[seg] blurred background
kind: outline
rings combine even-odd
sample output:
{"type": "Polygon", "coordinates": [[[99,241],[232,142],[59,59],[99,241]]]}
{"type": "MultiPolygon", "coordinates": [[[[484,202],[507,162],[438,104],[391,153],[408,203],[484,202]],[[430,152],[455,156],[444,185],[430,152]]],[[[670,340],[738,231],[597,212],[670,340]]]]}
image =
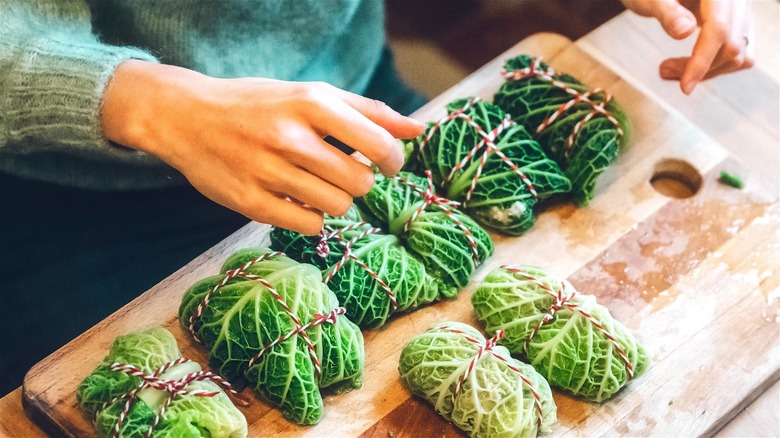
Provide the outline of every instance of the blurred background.
{"type": "Polygon", "coordinates": [[[625,10],[619,0],[386,0],[388,39],[395,55],[397,68],[405,81],[429,98],[433,98],[453,85],[524,38],[538,32],[552,32],[561,34],[572,40],[576,40],[625,10]]]}

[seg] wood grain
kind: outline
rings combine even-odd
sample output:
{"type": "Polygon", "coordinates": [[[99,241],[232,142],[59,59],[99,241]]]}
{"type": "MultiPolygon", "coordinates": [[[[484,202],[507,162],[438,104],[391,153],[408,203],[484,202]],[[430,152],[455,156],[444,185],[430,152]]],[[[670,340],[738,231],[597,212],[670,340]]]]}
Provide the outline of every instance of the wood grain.
{"type": "MultiPolygon", "coordinates": [[[[367,358],[363,389],[325,398],[326,415],[318,425],[306,428],[290,424],[279,413],[244,391],[254,402],[245,410],[252,436],[449,436],[459,433],[421,401],[412,397],[396,375],[400,350],[407,340],[437,322],[456,319],[479,327],[473,316],[470,301],[471,290],[492,268],[509,263],[538,265],[567,278],[583,293],[593,294],[646,345],[651,359],[649,370],[611,400],[598,406],[556,391],[560,422],[550,435],[702,435],[716,431],[779,375],[778,325],[767,300],[778,294],[778,227],[780,211],[776,191],[675,111],[661,104],[563,38],[549,33],[529,37],[414,114],[424,122],[442,117],[444,104],[456,98],[475,95],[488,99],[501,83],[498,71],[505,58],[522,53],[541,55],[558,70],[571,73],[587,83],[607,89],[624,105],[633,124],[630,143],[618,160],[600,179],[597,198],[585,209],[559,203],[542,209],[535,227],[524,236],[511,238],[495,235],[496,251],[457,298],[396,317],[383,328],[364,331],[367,358]],[[702,181],[701,189],[687,200],[665,197],[649,184],[660,163],[673,158],[690,164],[702,181]],[[744,177],[747,187],[741,191],[716,183],[719,170],[728,169],[744,177]]],[[[205,354],[177,324],[176,313],[182,292],[194,282],[215,272],[227,256],[236,249],[267,244],[268,227],[251,223],[34,367],[25,380],[23,396],[27,412],[50,430],[72,436],[89,436],[92,432],[90,421],[77,410],[74,387],[97,365],[116,336],[157,324],[170,328],[186,356],[205,364],[205,354]]]]}

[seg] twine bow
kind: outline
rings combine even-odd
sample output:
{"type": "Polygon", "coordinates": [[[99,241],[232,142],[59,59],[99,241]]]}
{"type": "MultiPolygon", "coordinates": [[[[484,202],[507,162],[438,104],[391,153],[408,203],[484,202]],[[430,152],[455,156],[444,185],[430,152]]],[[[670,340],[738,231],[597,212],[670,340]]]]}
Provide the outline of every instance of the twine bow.
{"type": "Polygon", "coordinates": [[[595,88],[584,93],[579,92],[560,80],[554,78],[555,72],[551,66],[546,69],[541,68],[541,58],[535,58],[528,67],[519,70],[509,71],[502,69],[500,74],[507,80],[521,80],[535,77],[545,81],[573,96],[571,100],[564,103],[550,116],[541,122],[536,129],[537,134],[541,132],[551,125],[556,119],[576,104],[583,102],[591,106],[592,111],[575,124],[571,133],[567,139],[564,157],[568,159],[577,134],[588,121],[599,114],[607,118],[616,128],[618,143],[624,134],[617,119],[605,107],[613,97],[602,88],[595,88]],[[596,102],[591,98],[599,95],[603,96],[602,100],[596,102]]]}
{"type": "Polygon", "coordinates": [[[379,275],[373,270],[354,253],[353,248],[354,244],[361,239],[371,234],[377,234],[382,231],[378,228],[369,226],[348,241],[341,236],[346,232],[368,225],[366,222],[357,222],[341,228],[335,229],[326,225],[322,228],[320,240],[317,246],[317,252],[319,256],[324,258],[328,256],[330,252],[328,241],[332,239],[336,240],[343,248],[343,256],[332,268],[328,275],[322,281],[327,284],[344,265],[347,261],[351,259],[366,271],[377,283],[389,298],[392,311],[396,310],[398,306],[396,296],[387,283],[381,279],[379,275]]]}
{"type": "Polygon", "coordinates": [[[468,341],[478,347],[476,354],[469,363],[465,371],[459,378],[452,390],[453,397],[457,397],[462,389],[466,380],[482,356],[489,353],[502,362],[511,370],[518,374],[524,384],[527,385],[533,397],[538,416],[537,421],[538,427],[541,427],[543,413],[541,405],[541,397],[531,381],[525,375],[519,368],[514,365],[507,359],[493,350],[500,340],[504,338],[505,334],[504,330],[498,330],[494,336],[482,342],[459,329],[445,325],[434,328],[434,330],[445,330],[462,336],[468,341]]]}
{"type": "Polygon", "coordinates": [[[232,279],[238,277],[259,282],[269,291],[285,312],[289,316],[295,327],[292,331],[279,337],[267,345],[251,358],[248,364],[248,368],[255,364],[258,359],[270,348],[291,337],[300,334],[303,338],[306,344],[317,375],[321,375],[321,363],[316,354],[316,349],[306,331],[310,328],[325,323],[335,324],[337,315],[345,314],[345,309],[341,307],[337,308],[325,315],[321,314],[315,314],[312,320],[304,325],[298,316],[294,313],[281,295],[270,282],[261,276],[245,272],[248,268],[259,262],[275,256],[285,255],[281,252],[273,251],[254,258],[237,269],[227,271],[225,277],[208,293],[204,296],[195,312],[190,318],[188,327],[191,334],[198,342],[203,342],[196,336],[195,323],[202,315],[212,295],[232,279]]]}
{"type": "Polygon", "coordinates": [[[109,367],[111,371],[121,372],[131,376],[139,377],[141,381],[137,387],[125,394],[114,398],[106,403],[104,407],[126,398],[123,408],[118,417],[113,430],[113,437],[118,437],[120,433],[122,424],[129,413],[136,396],[140,391],[146,388],[152,388],[169,393],[154,418],[144,437],[149,437],[165,413],[170,404],[176,395],[188,395],[200,397],[213,397],[219,394],[219,390],[210,391],[202,389],[186,389],[191,383],[199,381],[212,381],[221,387],[243,405],[248,405],[247,401],[241,397],[228,381],[211,372],[201,371],[192,372],[178,379],[164,379],[159,376],[172,367],[185,363],[192,362],[188,359],[180,358],[163,365],[152,373],[146,373],[134,365],[123,363],[112,363],[109,367]]]}
{"type": "Polygon", "coordinates": [[[477,266],[479,263],[479,249],[472,232],[465,225],[453,212],[461,203],[439,196],[435,192],[435,188],[430,170],[426,170],[425,173],[427,181],[426,187],[422,187],[402,177],[395,177],[396,180],[406,185],[423,196],[423,202],[413,213],[405,223],[403,229],[407,231],[416,218],[430,205],[436,205],[455,222],[455,223],[464,233],[472,251],[472,258],[477,266]]]}
{"type": "Polygon", "coordinates": [[[578,304],[572,302],[572,298],[577,295],[577,291],[573,290],[569,292],[566,291],[565,283],[561,282],[561,286],[557,291],[547,285],[537,278],[518,268],[510,266],[502,266],[505,270],[519,275],[534,283],[539,287],[549,293],[554,299],[553,305],[534,328],[530,335],[526,338],[524,347],[527,352],[531,339],[537,334],[543,325],[551,321],[558,310],[565,308],[580,314],[593,324],[613,345],[619,356],[626,366],[629,381],[633,379],[634,371],[633,366],[624,350],[618,343],[615,337],[591,314],[580,308],[578,304]]]}

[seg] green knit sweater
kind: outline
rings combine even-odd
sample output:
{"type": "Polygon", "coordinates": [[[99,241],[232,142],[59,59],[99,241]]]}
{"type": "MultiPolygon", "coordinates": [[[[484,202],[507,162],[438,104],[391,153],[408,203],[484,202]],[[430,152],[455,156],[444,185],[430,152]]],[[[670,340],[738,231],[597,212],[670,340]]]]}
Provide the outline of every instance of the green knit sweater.
{"type": "Polygon", "coordinates": [[[104,89],[115,68],[126,59],[139,59],[181,66],[215,77],[242,77],[251,76],[303,81],[318,80],[358,93],[364,90],[380,58],[384,42],[384,12],[381,0],[0,0],[0,171],[28,178],[93,189],[129,189],[154,188],[185,183],[181,175],[154,157],[107,142],[100,129],[99,114],[104,89]]]}

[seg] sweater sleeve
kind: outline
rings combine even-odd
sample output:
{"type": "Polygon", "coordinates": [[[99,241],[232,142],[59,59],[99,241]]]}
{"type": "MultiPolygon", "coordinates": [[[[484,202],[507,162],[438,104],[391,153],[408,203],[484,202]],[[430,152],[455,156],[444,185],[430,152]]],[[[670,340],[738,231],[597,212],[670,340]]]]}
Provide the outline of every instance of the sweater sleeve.
{"type": "Polygon", "coordinates": [[[112,144],[104,138],[100,125],[100,109],[104,90],[116,67],[125,60],[138,59],[157,62],[153,55],[139,48],[112,46],[101,43],[92,32],[90,9],[83,0],[4,0],[0,11],[0,164],[11,162],[15,156],[55,151],[58,155],[79,157],[94,160],[127,160],[129,156],[138,154],[112,144]]]}

